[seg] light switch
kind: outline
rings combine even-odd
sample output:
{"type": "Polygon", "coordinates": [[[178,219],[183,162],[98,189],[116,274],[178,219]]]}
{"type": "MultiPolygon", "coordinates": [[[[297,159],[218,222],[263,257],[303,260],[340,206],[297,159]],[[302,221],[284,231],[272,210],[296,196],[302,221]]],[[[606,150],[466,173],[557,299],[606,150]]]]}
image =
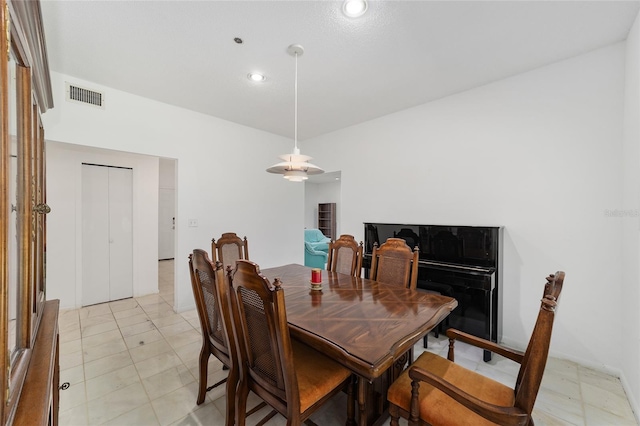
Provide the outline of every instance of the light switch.
{"type": "Polygon", "coordinates": [[[189,219],[188,222],[188,226],[191,227],[198,227],[198,220],[196,219],[189,219]]]}

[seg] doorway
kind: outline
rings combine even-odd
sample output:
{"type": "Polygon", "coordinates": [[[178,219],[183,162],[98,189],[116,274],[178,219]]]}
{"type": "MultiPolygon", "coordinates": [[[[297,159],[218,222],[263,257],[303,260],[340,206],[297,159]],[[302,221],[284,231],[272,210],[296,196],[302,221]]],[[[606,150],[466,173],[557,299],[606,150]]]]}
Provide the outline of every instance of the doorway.
{"type": "Polygon", "coordinates": [[[159,158],[159,189],[158,210],[159,214],[158,219],[158,261],[174,259],[175,254],[175,164],[176,160],[171,159],[159,158]]]}

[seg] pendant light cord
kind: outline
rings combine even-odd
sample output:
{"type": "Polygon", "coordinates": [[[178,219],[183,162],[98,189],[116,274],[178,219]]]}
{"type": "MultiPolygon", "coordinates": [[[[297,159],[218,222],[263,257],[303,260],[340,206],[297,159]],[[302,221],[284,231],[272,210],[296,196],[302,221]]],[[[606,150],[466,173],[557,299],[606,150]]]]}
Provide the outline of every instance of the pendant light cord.
{"type": "Polygon", "coordinates": [[[297,152],[298,147],[297,146],[297,141],[298,119],[297,115],[298,113],[298,54],[296,51],[295,56],[295,77],[294,100],[295,98],[294,105],[294,152],[297,152]]]}

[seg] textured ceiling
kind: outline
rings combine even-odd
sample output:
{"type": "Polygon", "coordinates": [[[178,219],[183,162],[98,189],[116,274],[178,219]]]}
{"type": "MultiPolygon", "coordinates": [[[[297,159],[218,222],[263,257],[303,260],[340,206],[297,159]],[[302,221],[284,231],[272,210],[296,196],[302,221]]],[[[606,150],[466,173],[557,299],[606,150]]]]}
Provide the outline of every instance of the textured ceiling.
{"type": "Polygon", "coordinates": [[[625,39],[639,10],[639,1],[370,1],[367,14],[354,20],[341,14],[342,1],[75,1],[41,0],[51,70],[280,135],[293,137],[294,58],[286,53],[287,45],[301,43],[306,52],[299,60],[299,140],[304,140],[561,60],[625,39]],[[266,74],[267,82],[253,83],[245,77],[254,70],[266,74]],[[244,44],[236,44],[233,37],[242,37],[244,44]]]}

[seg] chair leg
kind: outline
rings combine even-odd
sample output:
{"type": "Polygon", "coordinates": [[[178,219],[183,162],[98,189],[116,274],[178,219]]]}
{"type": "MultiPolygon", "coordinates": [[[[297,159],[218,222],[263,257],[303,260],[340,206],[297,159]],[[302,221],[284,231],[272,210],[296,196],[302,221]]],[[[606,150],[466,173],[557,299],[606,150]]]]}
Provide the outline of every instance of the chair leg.
{"type": "Polygon", "coordinates": [[[207,390],[207,383],[208,361],[210,356],[210,352],[207,344],[203,342],[203,345],[200,353],[199,360],[199,390],[197,400],[197,405],[201,405],[204,401],[207,390]]]}
{"type": "Polygon", "coordinates": [[[235,426],[236,412],[235,408],[236,400],[236,390],[238,382],[238,374],[237,369],[232,369],[229,373],[226,384],[226,426],[235,426]]]}
{"type": "Polygon", "coordinates": [[[249,390],[247,385],[241,379],[236,389],[235,407],[236,415],[236,426],[245,426],[246,418],[246,406],[249,390]]]}
{"type": "Polygon", "coordinates": [[[397,406],[393,404],[389,404],[390,424],[390,426],[399,426],[399,410],[397,406]]]}
{"type": "Polygon", "coordinates": [[[356,426],[355,417],[355,397],[357,382],[357,377],[354,375],[351,376],[347,390],[347,415],[346,426],[356,426]]]}

